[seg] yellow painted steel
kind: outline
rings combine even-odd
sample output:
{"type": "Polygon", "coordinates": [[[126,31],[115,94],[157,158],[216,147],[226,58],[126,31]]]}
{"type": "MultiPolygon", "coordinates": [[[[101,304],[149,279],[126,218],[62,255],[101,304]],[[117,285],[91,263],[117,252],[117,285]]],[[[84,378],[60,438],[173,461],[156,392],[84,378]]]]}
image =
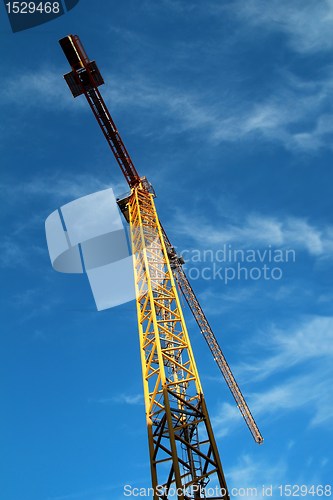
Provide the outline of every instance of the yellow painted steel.
{"type": "Polygon", "coordinates": [[[140,184],[133,189],[128,203],[136,292],[136,298],[144,390],[152,481],[155,493],[154,500],[177,498],[183,500],[206,498],[204,491],[208,484],[218,488],[220,498],[229,499],[226,484],[202,389],[169,260],[161,226],[156,211],[153,196],[140,184]]]}

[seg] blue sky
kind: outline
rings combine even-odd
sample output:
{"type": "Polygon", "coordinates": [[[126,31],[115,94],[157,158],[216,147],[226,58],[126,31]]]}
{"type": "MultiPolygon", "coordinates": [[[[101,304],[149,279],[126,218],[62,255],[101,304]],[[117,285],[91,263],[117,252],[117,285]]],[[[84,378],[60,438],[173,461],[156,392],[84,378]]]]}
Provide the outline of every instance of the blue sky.
{"type": "MultiPolygon", "coordinates": [[[[81,0],[76,8],[53,22],[12,35],[2,5],[0,19],[1,51],[1,216],[2,230],[0,264],[2,282],[1,313],[1,500],[104,500],[123,498],[123,485],[149,486],[150,480],[135,307],[134,302],[97,314],[86,278],[53,272],[45,243],[44,220],[54,209],[76,198],[110,186],[120,195],[128,188],[84,100],[72,98],[61,76],[69,67],[56,41],[70,32],[79,34],[91,59],[96,59],[107,84],[101,90],[140,174],[147,176],[156,189],[159,215],[177,249],[218,252],[226,244],[239,250],[294,249],[295,261],[281,263],[282,279],[235,279],[226,284],[219,278],[194,280],[193,285],[264,436],[265,444],[257,447],[238,414],[232,399],[190,314],[186,316],[228,484],[232,487],[258,487],[272,484],[277,498],[277,484],[332,484],[333,350],[332,272],[333,268],[332,180],[333,92],[333,1],[270,0],[220,1],[151,0],[114,2],[81,0]]],[[[187,262],[187,269],[229,265],[236,263],[187,262]]]]}

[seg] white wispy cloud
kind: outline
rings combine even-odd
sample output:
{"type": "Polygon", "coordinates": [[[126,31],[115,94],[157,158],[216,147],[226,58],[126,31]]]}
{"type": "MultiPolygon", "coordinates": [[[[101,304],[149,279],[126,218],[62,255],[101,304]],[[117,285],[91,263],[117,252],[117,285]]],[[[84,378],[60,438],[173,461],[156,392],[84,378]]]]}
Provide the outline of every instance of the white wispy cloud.
{"type": "Polygon", "coordinates": [[[245,2],[241,0],[237,0],[232,3],[231,8],[235,15],[256,28],[259,26],[267,30],[267,32],[281,32],[286,35],[289,45],[294,51],[302,53],[312,53],[320,51],[332,50],[333,46],[332,32],[333,28],[333,4],[332,0],[321,0],[320,2],[313,0],[305,2],[298,0],[291,2],[287,0],[270,0],[270,2],[263,0],[248,0],[245,2]]]}
{"type": "MultiPolygon", "coordinates": [[[[333,84],[333,69],[329,68],[322,78],[312,82],[299,78],[289,72],[280,71],[280,76],[271,91],[255,99],[244,92],[231,90],[227,88],[196,90],[195,85],[188,87],[164,84],[153,76],[149,78],[138,70],[127,76],[105,75],[105,80],[114,82],[112,86],[106,85],[103,91],[106,102],[112,103],[112,110],[126,110],[131,113],[140,111],[140,120],[131,120],[132,132],[136,127],[142,135],[161,135],[186,134],[195,137],[204,130],[206,140],[215,144],[252,140],[275,142],[292,151],[315,151],[321,148],[331,148],[333,129],[333,112],[331,99],[333,84]],[[142,112],[147,113],[142,121],[142,112]]],[[[78,112],[89,109],[83,99],[76,99],[75,103],[65,83],[61,81],[57,71],[40,69],[32,74],[19,75],[4,81],[0,103],[20,106],[22,110],[33,107],[52,109],[56,111],[64,108],[78,112]],[[19,80],[20,94],[16,92],[17,78],[19,80]]]]}
{"type": "MultiPolygon", "coordinates": [[[[59,71],[51,69],[40,68],[33,71],[20,71],[20,73],[11,75],[6,79],[4,79],[0,100],[0,104],[5,105],[19,106],[23,109],[31,109],[31,107],[46,108],[56,110],[65,107],[69,107],[70,103],[74,100],[68,88],[59,71]],[[20,89],[19,93],[17,89],[20,89]]],[[[81,107],[80,103],[75,103],[76,107],[81,107]]]]}
{"type": "MultiPolygon", "coordinates": [[[[301,411],[306,409],[307,419],[310,426],[331,425],[333,418],[333,395],[329,388],[333,377],[332,367],[333,349],[333,317],[317,317],[303,318],[297,326],[283,332],[274,327],[253,340],[256,353],[261,352],[260,359],[256,364],[241,364],[236,371],[240,378],[250,381],[252,386],[256,381],[266,381],[265,389],[259,392],[246,395],[256,421],[280,418],[296,410],[301,411]],[[279,373],[278,383],[275,378],[268,382],[269,377],[279,373]]],[[[223,402],[214,418],[217,435],[225,436],[236,426],[240,424],[241,417],[236,406],[223,402]]]]}
{"type": "Polygon", "coordinates": [[[289,150],[301,151],[314,151],[320,148],[331,147],[331,136],[333,132],[333,113],[331,99],[333,84],[333,72],[331,67],[322,78],[315,81],[309,81],[300,78],[289,72],[280,70],[280,76],[271,91],[258,98],[220,88],[217,95],[213,89],[204,91],[196,92],[195,88],[170,87],[141,75],[135,75],[126,81],[104,90],[107,98],[114,106],[140,108],[150,113],[148,124],[151,124],[151,116],[159,114],[161,118],[168,118],[167,125],[159,124],[158,130],[154,134],[193,134],[204,129],[206,140],[214,143],[243,141],[256,139],[279,143],[289,150]]]}
{"type": "MultiPolygon", "coordinates": [[[[263,451],[263,455],[246,453],[241,454],[236,462],[231,468],[226,470],[226,474],[230,492],[234,493],[233,497],[252,498],[264,498],[271,497],[276,498],[287,495],[281,495],[280,485],[295,484],[304,485],[308,485],[308,490],[313,485],[319,484],[323,481],[322,470],[327,464],[327,458],[325,457],[318,463],[312,465],[313,457],[310,457],[304,464],[303,469],[295,476],[292,465],[288,456],[288,452],[291,442],[289,442],[284,450],[282,450],[280,455],[273,457],[263,451]]],[[[312,496],[308,493],[307,497],[312,496]]]]}
{"type": "Polygon", "coordinates": [[[279,484],[284,483],[286,478],[288,465],[286,460],[281,458],[272,462],[266,459],[261,459],[256,456],[255,457],[248,454],[244,454],[239,457],[237,462],[228,472],[228,480],[231,486],[232,487],[245,489],[240,496],[247,498],[260,498],[264,497],[262,488],[264,484],[266,488],[271,486],[275,488],[279,484]],[[256,488],[256,493],[250,490],[250,488],[256,488]]]}
{"type": "Polygon", "coordinates": [[[13,234],[8,234],[0,242],[0,268],[29,268],[31,265],[31,256],[40,256],[44,253],[44,249],[38,243],[32,244],[31,242],[27,243],[24,238],[18,238],[13,234]]]}
{"type": "Polygon", "coordinates": [[[289,369],[296,365],[307,363],[313,360],[320,360],[323,362],[328,358],[333,358],[333,317],[326,317],[317,316],[302,319],[296,327],[294,326],[288,329],[282,330],[276,326],[272,326],[268,331],[263,332],[255,337],[254,343],[261,352],[271,353],[260,364],[242,365],[240,370],[244,373],[253,374],[257,380],[262,380],[266,379],[273,374],[289,369]]]}
{"type": "MultiPolygon", "coordinates": [[[[139,128],[142,135],[187,134],[195,138],[204,131],[206,140],[214,143],[233,142],[253,140],[275,142],[292,151],[315,151],[322,148],[332,148],[333,124],[332,94],[333,86],[333,67],[324,67],[317,78],[295,76],[292,71],[279,68],[275,82],[258,97],[253,97],[246,88],[231,89],[223,86],[203,90],[200,77],[197,87],[194,81],[187,85],[164,83],[145,68],[144,74],[139,64],[128,74],[119,76],[106,72],[104,78],[113,85],[106,85],[103,90],[106,101],[112,103],[112,110],[120,108],[140,117],[130,121],[132,129],[139,128]],[[142,112],[146,112],[143,120],[142,112]]],[[[236,0],[228,6],[211,3],[204,10],[198,1],[189,7],[187,2],[176,0],[165,0],[164,6],[183,16],[184,9],[201,9],[201,15],[223,16],[226,9],[235,17],[244,29],[255,28],[257,37],[259,26],[268,32],[279,31],[285,34],[293,48],[302,53],[333,48],[333,0],[310,1],[306,5],[300,0],[293,2],[274,0],[270,2],[263,0],[236,0]]],[[[11,75],[3,81],[0,104],[18,106],[23,110],[33,107],[56,111],[61,110],[90,111],[83,99],[73,99],[57,68],[41,67],[11,75]]],[[[135,40],[139,36],[135,31],[127,33],[135,40]]],[[[240,76],[245,80],[249,76],[245,73],[240,76]]]]}
{"type": "Polygon", "coordinates": [[[27,72],[18,77],[10,77],[4,81],[3,91],[1,94],[0,102],[3,104],[19,105],[25,108],[33,106],[39,106],[43,107],[52,105],[58,107],[70,102],[70,97],[66,91],[66,87],[62,85],[61,76],[54,71],[40,69],[39,71],[31,72],[27,72]],[[16,91],[19,87],[20,92],[16,91]]]}
{"type": "MultiPolygon", "coordinates": [[[[88,174],[63,175],[59,172],[51,175],[33,177],[25,181],[17,182],[12,181],[2,182],[0,186],[1,196],[8,206],[14,204],[16,213],[11,217],[7,229],[7,233],[0,243],[0,267],[4,268],[19,267],[31,267],[31,256],[45,254],[46,248],[41,247],[37,239],[35,244],[31,242],[33,233],[36,229],[44,232],[44,221],[47,215],[63,204],[78,198],[110,187],[106,180],[97,176],[88,174]],[[28,216],[25,207],[31,200],[38,201],[41,207],[38,213],[28,216]],[[45,205],[49,206],[52,199],[52,208],[45,212],[45,205]]],[[[126,189],[125,182],[112,183],[116,195],[124,193],[126,189]]]]}
{"type": "MultiPolygon", "coordinates": [[[[92,174],[81,174],[73,175],[63,174],[60,170],[51,175],[37,176],[21,182],[3,182],[0,186],[0,191],[3,197],[7,198],[8,201],[23,202],[28,198],[29,200],[36,197],[46,199],[52,197],[59,203],[65,200],[71,201],[82,196],[101,190],[109,188],[111,184],[106,179],[92,174]]],[[[122,193],[126,188],[125,182],[111,182],[116,195],[122,193]]]]}
{"type": "MultiPolygon", "coordinates": [[[[332,378],[332,370],[323,370],[322,373],[317,369],[310,374],[306,374],[295,376],[279,384],[273,385],[266,390],[259,393],[245,394],[247,400],[253,414],[259,426],[268,419],[272,422],[277,419],[285,417],[291,414],[297,410],[299,415],[311,415],[308,421],[308,425],[312,427],[324,425],[330,427],[333,419],[333,398],[329,390],[329,382],[332,378]]],[[[230,434],[238,425],[243,425],[242,418],[237,407],[229,403],[224,402],[219,407],[212,419],[217,437],[223,437],[230,434]]]]}
{"type": "Polygon", "coordinates": [[[27,256],[25,252],[23,247],[14,240],[6,236],[0,243],[0,267],[7,268],[27,265],[27,256]]]}
{"type": "MultiPolygon", "coordinates": [[[[333,132],[333,113],[331,99],[333,84],[333,72],[331,67],[321,79],[313,82],[300,79],[291,73],[282,71],[279,79],[270,93],[263,94],[261,98],[257,99],[225,89],[219,89],[217,95],[213,89],[196,92],[195,88],[170,87],[140,75],[105,89],[106,98],[115,104],[113,106],[140,108],[147,111],[150,115],[165,118],[168,125],[159,124],[159,134],[193,134],[204,129],[206,140],[214,143],[235,142],[242,140],[263,140],[276,142],[291,150],[313,151],[323,147],[331,147],[330,137],[333,132]]],[[[155,129],[154,134],[158,133],[155,129]]]]}
{"type": "Polygon", "coordinates": [[[174,226],[182,234],[190,238],[201,248],[211,246],[215,247],[227,244],[236,244],[240,246],[249,248],[254,247],[280,246],[303,250],[314,256],[333,255],[333,226],[327,226],[319,227],[310,223],[307,219],[289,216],[281,218],[252,213],[239,220],[225,224],[223,228],[219,229],[200,215],[195,220],[193,216],[187,216],[182,213],[177,215],[174,226]]]}
{"type": "Polygon", "coordinates": [[[95,399],[94,399],[89,400],[96,403],[105,404],[110,404],[117,403],[129,405],[142,405],[143,403],[143,395],[141,394],[129,394],[123,393],[121,394],[115,395],[110,397],[106,397],[95,399]]]}
{"type": "Polygon", "coordinates": [[[306,413],[310,411],[311,415],[309,422],[310,426],[328,425],[330,428],[333,417],[333,397],[329,390],[332,378],[332,370],[316,367],[311,374],[304,374],[295,376],[285,382],[257,395],[253,399],[253,410],[258,417],[262,419],[267,418],[273,419],[296,410],[300,411],[304,409],[306,413]]]}
{"type": "Polygon", "coordinates": [[[130,405],[142,405],[143,403],[143,396],[140,392],[140,394],[126,394],[124,393],[114,397],[114,401],[118,403],[122,403],[130,405]]]}

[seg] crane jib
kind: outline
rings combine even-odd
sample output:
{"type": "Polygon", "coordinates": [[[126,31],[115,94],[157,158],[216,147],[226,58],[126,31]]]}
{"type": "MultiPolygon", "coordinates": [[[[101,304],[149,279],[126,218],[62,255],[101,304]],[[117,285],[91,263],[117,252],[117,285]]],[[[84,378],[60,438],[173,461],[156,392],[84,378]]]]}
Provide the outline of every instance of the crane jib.
{"type": "Polygon", "coordinates": [[[111,116],[98,89],[100,85],[105,84],[95,61],[90,61],[77,35],[69,35],[59,41],[61,47],[73,71],[63,75],[74,97],[84,94],[116,159],[124,175],[126,180],[131,188],[140,183],[140,177],[122,140],[118,132],[111,116]]]}

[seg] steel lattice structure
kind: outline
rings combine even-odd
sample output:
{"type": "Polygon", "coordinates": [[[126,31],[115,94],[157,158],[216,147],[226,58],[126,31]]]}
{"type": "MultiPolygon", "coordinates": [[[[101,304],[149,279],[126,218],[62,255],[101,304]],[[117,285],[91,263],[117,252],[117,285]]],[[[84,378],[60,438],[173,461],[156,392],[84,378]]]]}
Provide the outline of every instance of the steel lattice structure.
{"type": "Polygon", "coordinates": [[[204,489],[210,477],[214,478],[220,484],[220,490],[225,492],[223,498],[228,498],[227,489],[217,448],[206,406],[171,267],[161,228],[156,211],[153,196],[139,185],[133,192],[129,200],[129,212],[131,237],[134,260],[134,268],[137,302],[137,308],[144,390],[152,480],[158,498],[168,498],[167,493],[173,484],[178,491],[188,491],[184,498],[203,498],[197,494],[200,489],[204,489]]]}
{"type": "Polygon", "coordinates": [[[151,474],[155,500],[197,500],[206,497],[205,488],[209,482],[218,488],[219,496],[210,498],[228,499],[229,495],[210,420],[179,298],[176,283],[183,294],[256,442],[262,443],[263,439],[215,336],[182,267],[182,263],[159,221],[155,206],[153,189],[145,177],[140,177],[131,159],[98,88],[104,82],[95,61],[90,61],[77,35],[69,35],[59,42],[73,70],[64,76],[74,97],[84,94],[97,121],[131,190],[131,194],[117,202],[130,226],[136,294],[136,300],[146,415],[147,421],[151,474]],[[170,493],[173,487],[176,495],[170,493]]]}

